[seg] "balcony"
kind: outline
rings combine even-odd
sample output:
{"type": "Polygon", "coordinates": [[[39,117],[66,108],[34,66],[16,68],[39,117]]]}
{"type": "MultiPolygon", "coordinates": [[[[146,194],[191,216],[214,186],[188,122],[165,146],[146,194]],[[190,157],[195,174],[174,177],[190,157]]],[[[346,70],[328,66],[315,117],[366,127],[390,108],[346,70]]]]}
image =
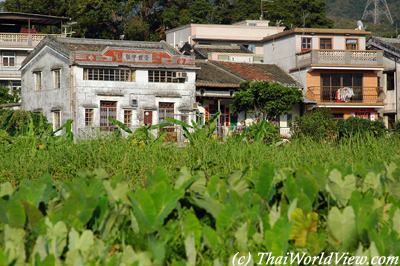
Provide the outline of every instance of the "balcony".
{"type": "Polygon", "coordinates": [[[42,40],[47,36],[51,35],[52,36],[60,37],[63,35],[57,34],[43,34],[15,33],[0,33],[0,48],[33,48],[42,40]]]}
{"type": "Polygon", "coordinates": [[[296,61],[296,68],[313,67],[322,67],[326,66],[333,67],[347,67],[372,68],[383,67],[383,51],[364,50],[360,51],[356,50],[312,50],[297,54],[296,61]]]}
{"type": "Polygon", "coordinates": [[[346,87],[309,87],[306,92],[306,97],[310,100],[316,101],[320,105],[341,105],[370,106],[383,105],[383,101],[384,97],[383,93],[381,89],[377,87],[354,87],[350,88],[346,87]]]}

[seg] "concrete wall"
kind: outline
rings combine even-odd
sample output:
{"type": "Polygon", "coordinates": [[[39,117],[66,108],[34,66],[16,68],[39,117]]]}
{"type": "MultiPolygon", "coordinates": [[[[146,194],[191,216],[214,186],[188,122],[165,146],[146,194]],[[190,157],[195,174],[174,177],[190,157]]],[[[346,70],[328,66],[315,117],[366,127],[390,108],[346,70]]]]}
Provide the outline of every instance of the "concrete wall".
{"type": "Polygon", "coordinates": [[[345,47],[346,39],[357,39],[359,47],[357,48],[360,50],[366,50],[366,39],[365,37],[355,36],[351,36],[329,35],[317,35],[305,34],[303,35],[296,35],[296,52],[301,52],[301,42],[303,37],[313,38],[312,39],[312,49],[320,49],[320,39],[323,38],[328,38],[332,39],[332,45],[334,50],[346,50],[346,45],[345,47]]]}
{"type": "Polygon", "coordinates": [[[277,65],[286,72],[289,73],[289,70],[292,69],[296,66],[296,49],[295,51],[296,43],[296,39],[294,35],[281,38],[277,40],[271,41],[264,44],[264,63],[269,64],[275,64],[277,65]]]}
{"type": "Polygon", "coordinates": [[[117,120],[124,121],[124,109],[132,109],[133,117],[132,120],[132,127],[137,127],[143,124],[143,114],[144,110],[148,110],[153,111],[153,124],[158,124],[158,106],[159,102],[167,102],[174,103],[175,113],[181,114],[181,107],[192,108],[195,98],[195,71],[187,71],[187,79],[185,83],[148,83],[148,70],[136,70],[136,82],[95,81],[83,80],[83,68],[74,65],[72,72],[76,98],[75,115],[75,129],[77,133],[85,128],[85,107],[89,106],[94,107],[94,127],[100,127],[100,101],[117,101],[117,120]],[[138,104],[137,108],[132,108],[131,103],[132,99],[136,99],[138,104]]]}
{"type": "Polygon", "coordinates": [[[21,83],[22,81],[21,93],[22,103],[21,107],[25,110],[35,111],[40,109],[50,122],[52,122],[52,110],[59,109],[61,112],[61,124],[71,117],[71,111],[70,104],[71,100],[70,89],[70,84],[69,73],[70,75],[69,61],[51,49],[46,47],[23,69],[21,83]],[[54,89],[52,68],[61,68],[61,89],[54,89]],[[35,90],[34,71],[41,71],[42,79],[42,90],[38,91],[35,90]]]}
{"type": "Polygon", "coordinates": [[[21,71],[19,70],[21,66],[22,61],[25,59],[28,54],[28,51],[24,50],[14,50],[16,51],[10,50],[0,50],[0,56],[3,51],[8,52],[15,52],[15,66],[11,67],[3,66],[3,62],[1,60],[0,67],[0,79],[3,80],[20,80],[21,78],[21,71]]]}
{"type": "MultiPolygon", "coordinates": [[[[400,93],[400,62],[397,63],[397,67],[395,61],[389,58],[384,57],[384,67],[385,71],[395,71],[394,77],[395,79],[395,89],[387,91],[387,75],[384,71],[381,75],[381,86],[385,96],[384,104],[385,104],[383,112],[385,114],[396,114],[396,121],[400,115],[400,106],[399,102],[400,98],[399,99],[400,93]]],[[[388,118],[386,115],[384,118],[386,125],[388,125],[388,118]]]]}

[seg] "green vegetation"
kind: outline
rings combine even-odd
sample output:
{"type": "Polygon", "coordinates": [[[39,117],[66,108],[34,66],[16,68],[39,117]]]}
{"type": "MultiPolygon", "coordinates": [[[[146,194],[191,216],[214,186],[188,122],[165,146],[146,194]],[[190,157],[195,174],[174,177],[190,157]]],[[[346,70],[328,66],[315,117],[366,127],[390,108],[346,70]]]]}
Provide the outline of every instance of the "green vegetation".
{"type": "MultiPolygon", "coordinates": [[[[278,143],[276,127],[264,121],[239,135],[230,136],[223,142],[211,135],[217,116],[204,127],[171,121],[186,127],[185,132],[192,145],[179,146],[174,143],[167,143],[153,138],[148,127],[132,133],[117,121],[113,123],[129,134],[126,139],[117,134],[94,140],[72,141],[71,120],[62,126],[67,137],[56,137],[51,132],[38,135],[25,132],[11,136],[0,130],[0,265],[228,265],[235,252],[271,252],[277,256],[300,251],[312,255],[335,251],[367,256],[400,255],[400,154],[400,138],[398,134],[348,134],[340,138],[311,140],[308,135],[298,136],[289,143],[278,143]]],[[[366,128],[364,121],[353,120],[347,128],[366,128]]]]}
{"type": "Polygon", "coordinates": [[[233,99],[233,110],[238,113],[242,112],[255,114],[258,118],[262,119],[266,118],[269,120],[274,120],[278,118],[283,114],[287,113],[292,107],[294,105],[301,102],[303,98],[301,90],[296,87],[289,87],[276,82],[256,81],[248,81],[242,83],[239,91],[234,94],[233,99]]]}
{"type": "MultiPolygon", "coordinates": [[[[66,16],[79,23],[74,28],[77,37],[104,38],[118,39],[121,34],[125,35],[125,39],[132,40],[157,40],[164,39],[166,30],[190,23],[215,23],[228,24],[247,19],[260,19],[260,0],[239,0],[235,1],[227,0],[177,0],[173,1],[135,0],[106,0],[102,1],[94,0],[60,1],[38,0],[6,0],[1,4],[5,10],[32,13],[66,16]]],[[[268,6],[264,6],[266,19],[271,19],[273,24],[279,19],[283,25],[290,27],[303,25],[303,12],[308,12],[305,26],[316,27],[332,26],[332,22],[326,18],[324,0],[290,0],[286,1],[279,1],[279,9],[268,6]]]]}

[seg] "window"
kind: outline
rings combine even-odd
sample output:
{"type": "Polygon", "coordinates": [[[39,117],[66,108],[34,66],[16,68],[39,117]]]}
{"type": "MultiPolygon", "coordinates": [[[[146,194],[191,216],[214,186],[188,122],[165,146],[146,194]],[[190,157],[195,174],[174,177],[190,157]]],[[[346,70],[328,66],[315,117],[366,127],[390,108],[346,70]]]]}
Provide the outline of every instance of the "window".
{"type": "Polygon", "coordinates": [[[55,69],[57,70],[52,70],[53,78],[53,85],[54,89],[60,89],[61,87],[61,69],[55,69]]]}
{"type": "Polygon", "coordinates": [[[358,39],[346,39],[346,50],[358,50],[358,39]]]}
{"type": "Polygon", "coordinates": [[[333,113],[332,115],[334,119],[344,119],[344,113],[333,113]]]}
{"type": "Polygon", "coordinates": [[[307,37],[303,37],[302,40],[301,46],[301,50],[302,52],[307,51],[312,49],[312,38],[307,37]]]}
{"type": "Polygon", "coordinates": [[[332,39],[330,38],[321,38],[320,41],[320,49],[323,49],[328,50],[332,49],[332,39]]]}
{"type": "Polygon", "coordinates": [[[394,74],[396,73],[392,72],[386,72],[386,87],[387,91],[390,91],[395,89],[395,79],[394,74]]]}
{"type": "Polygon", "coordinates": [[[38,91],[42,89],[42,83],[41,72],[39,71],[35,72],[34,71],[34,76],[35,90],[38,91]]]}
{"type": "Polygon", "coordinates": [[[321,85],[322,89],[321,94],[321,100],[330,102],[334,101],[341,102],[338,94],[339,90],[347,87],[352,89],[354,94],[351,98],[352,102],[363,102],[363,73],[322,73],[321,76],[321,85]]]}
{"type": "Polygon", "coordinates": [[[101,68],[84,68],[83,77],[84,80],[110,81],[117,81],[130,82],[135,81],[135,71],[131,71],[130,69],[123,69],[101,68]]]}
{"type": "Polygon", "coordinates": [[[93,125],[94,109],[90,108],[86,109],[85,110],[85,126],[88,127],[92,127],[93,125]]]}
{"type": "Polygon", "coordinates": [[[131,128],[129,127],[132,127],[132,111],[130,110],[124,110],[124,123],[127,127],[131,128]]]}
{"type": "Polygon", "coordinates": [[[159,105],[159,123],[165,122],[165,119],[168,118],[174,118],[174,103],[162,102],[160,102],[159,105]]]}
{"type": "Polygon", "coordinates": [[[61,112],[57,110],[58,111],[53,111],[53,130],[56,130],[60,128],[61,126],[61,112]]]}
{"type": "Polygon", "coordinates": [[[115,126],[110,122],[110,119],[116,119],[117,115],[117,102],[113,101],[100,101],[100,126],[101,130],[106,131],[110,131],[114,130],[115,126]]]}
{"type": "Polygon", "coordinates": [[[2,63],[4,67],[14,67],[15,65],[15,59],[16,57],[15,52],[9,51],[3,51],[2,54],[2,63]]]}
{"type": "Polygon", "coordinates": [[[166,83],[184,83],[186,79],[186,73],[184,72],[169,71],[149,70],[148,73],[148,81],[150,82],[159,83],[157,82],[166,83]]]}

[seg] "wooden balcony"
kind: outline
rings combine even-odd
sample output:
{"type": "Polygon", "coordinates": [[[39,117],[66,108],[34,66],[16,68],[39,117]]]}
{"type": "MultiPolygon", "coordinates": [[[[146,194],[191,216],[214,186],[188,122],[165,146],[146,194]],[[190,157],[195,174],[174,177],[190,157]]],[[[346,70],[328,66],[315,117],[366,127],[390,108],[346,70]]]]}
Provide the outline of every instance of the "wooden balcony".
{"type": "Polygon", "coordinates": [[[326,66],[331,67],[348,67],[371,68],[379,68],[383,67],[383,51],[363,50],[309,50],[311,51],[304,52],[297,54],[296,59],[296,68],[300,68],[318,66],[322,67],[326,66]]]}
{"type": "Polygon", "coordinates": [[[42,40],[47,36],[51,35],[54,36],[60,37],[63,35],[59,34],[40,34],[18,33],[0,33],[0,48],[33,48],[42,40]]]}
{"type": "Polygon", "coordinates": [[[320,105],[346,105],[367,106],[371,106],[382,105],[383,107],[384,101],[383,103],[384,95],[382,89],[377,87],[354,87],[350,88],[336,87],[321,87],[309,87],[306,92],[307,99],[312,100],[316,102],[320,105]],[[345,92],[348,92],[347,96],[352,96],[350,97],[346,97],[345,92]]]}

